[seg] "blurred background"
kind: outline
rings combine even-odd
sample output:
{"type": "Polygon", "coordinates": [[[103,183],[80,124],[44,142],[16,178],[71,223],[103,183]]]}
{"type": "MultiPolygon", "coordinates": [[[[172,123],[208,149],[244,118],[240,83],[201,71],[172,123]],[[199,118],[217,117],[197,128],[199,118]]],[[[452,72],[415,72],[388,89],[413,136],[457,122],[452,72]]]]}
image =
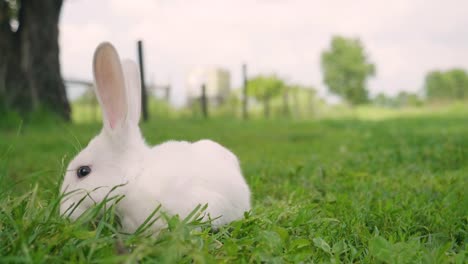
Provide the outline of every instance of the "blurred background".
{"type": "Polygon", "coordinates": [[[93,82],[91,71],[92,56],[95,48],[101,41],[110,41],[115,45],[122,58],[130,58],[142,64],[148,118],[176,118],[180,117],[213,118],[218,117],[263,119],[271,118],[311,119],[364,115],[377,118],[400,113],[418,113],[447,106],[468,96],[468,17],[466,13],[468,2],[455,0],[445,1],[375,1],[245,0],[170,0],[104,0],[100,1],[84,0],[0,0],[0,105],[4,121],[11,119],[26,119],[36,112],[51,114],[75,122],[95,122],[100,114],[92,88],[93,82]]]}

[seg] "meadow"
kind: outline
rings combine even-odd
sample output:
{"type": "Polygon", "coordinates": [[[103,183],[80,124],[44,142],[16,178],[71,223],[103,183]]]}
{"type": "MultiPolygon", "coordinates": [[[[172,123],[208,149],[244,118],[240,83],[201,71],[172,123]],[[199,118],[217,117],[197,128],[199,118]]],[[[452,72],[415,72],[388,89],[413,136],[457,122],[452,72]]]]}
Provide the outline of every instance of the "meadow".
{"type": "Polygon", "coordinates": [[[467,233],[468,213],[468,107],[460,105],[453,108],[437,111],[421,110],[406,112],[357,111],[353,114],[318,120],[292,120],[282,119],[245,121],[221,118],[205,120],[197,118],[164,119],[155,118],[141,127],[149,143],[156,144],[169,139],[184,140],[213,139],[228,147],[239,157],[244,174],[252,190],[253,209],[243,219],[214,231],[209,225],[195,219],[169,218],[168,228],[157,237],[152,237],[143,232],[128,235],[117,232],[118,223],[111,209],[97,220],[89,221],[94,216],[93,212],[79,221],[71,222],[58,216],[59,186],[65,164],[101,129],[98,123],[67,124],[48,120],[0,129],[0,263],[240,263],[466,263],[468,259],[467,233]]]}

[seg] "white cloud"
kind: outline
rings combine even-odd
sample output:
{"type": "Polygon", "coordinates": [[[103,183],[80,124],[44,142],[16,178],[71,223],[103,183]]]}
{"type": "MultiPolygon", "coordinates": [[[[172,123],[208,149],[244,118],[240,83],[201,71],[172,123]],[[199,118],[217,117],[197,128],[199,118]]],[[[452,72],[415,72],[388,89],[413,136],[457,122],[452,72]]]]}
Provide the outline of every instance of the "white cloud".
{"type": "Polygon", "coordinates": [[[89,64],[94,48],[100,39],[108,39],[115,44],[124,57],[136,57],[135,45],[137,39],[143,39],[145,45],[147,76],[159,82],[171,81],[175,89],[174,93],[179,103],[183,98],[186,73],[192,68],[205,65],[219,65],[231,69],[234,85],[240,85],[240,66],[243,61],[249,64],[249,73],[276,72],[292,81],[316,86],[323,90],[320,68],[320,53],[328,46],[332,34],[360,37],[373,61],[377,64],[377,77],[369,83],[373,92],[395,93],[400,90],[416,90],[421,88],[425,72],[434,68],[468,67],[468,18],[463,11],[468,9],[468,2],[459,0],[447,1],[436,0],[428,1],[417,0],[413,1],[399,0],[391,1],[360,0],[354,1],[268,0],[141,0],[137,1],[119,0],[93,1],[65,1],[61,24],[62,35],[61,41],[63,70],[67,75],[84,76],[91,71],[84,66],[89,64]]]}

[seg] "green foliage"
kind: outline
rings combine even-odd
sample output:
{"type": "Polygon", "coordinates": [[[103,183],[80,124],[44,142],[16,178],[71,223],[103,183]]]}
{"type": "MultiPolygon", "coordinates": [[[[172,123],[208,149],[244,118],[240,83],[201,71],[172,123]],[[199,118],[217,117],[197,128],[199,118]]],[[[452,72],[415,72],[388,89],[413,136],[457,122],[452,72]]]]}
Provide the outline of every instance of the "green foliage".
{"type": "Polygon", "coordinates": [[[190,221],[168,216],[169,228],[156,237],[149,237],[143,232],[132,235],[121,234],[117,231],[118,223],[112,208],[96,219],[95,208],[81,221],[72,223],[58,216],[58,188],[65,164],[102,128],[98,123],[73,125],[60,123],[50,126],[25,124],[20,133],[0,129],[0,262],[53,263],[336,263],[466,263],[468,199],[466,195],[468,165],[468,108],[461,104],[449,112],[436,114],[426,112],[417,117],[400,116],[378,121],[361,120],[352,118],[311,122],[292,121],[281,119],[273,121],[258,120],[240,121],[225,119],[211,119],[206,121],[187,119],[175,120],[159,119],[143,125],[143,133],[152,145],[169,139],[180,140],[214,139],[229,148],[240,158],[243,171],[252,190],[253,210],[241,220],[215,230],[194,218],[190,221]]]}
{"type": "Polygon", "coordinates": [[[421,106],[423,102],[422,103],[422,99],[419,98],[418,95],[412,93],[401,91],[403,92],[399,92],[396,98],[397,102],[399,106],[421,106]]]}
{"type": "Polygon", "coordinates": [[[49,126],[55,126],[56,122],[60,122],[63,120],[58,115],[45,108],[39,108],[38,110],[28,113],[22,116],[18,112],[12,111],[5,111],[0,109],[0,129],[12,131],[16,131],[20,128],[25,124],[34,126],[35,125],[39,125],[44,127],[49,126]]]}
{"type": "MultiPolygon", "coordinates": [[[[274,97],[268,100],[269,108],[270,112],[268,117],[281,118],[304,119],[310,119],[315,117],[314,111],[325,106],[325,103],[321,101],[317,98],[315,89],[312,87],[306,87],[299,85],[286,85],[282,87],[281,92],[274,97]],[[285,116],[285,102],[284,95],[287,90],[288,95],[287,98],[288,101],[289,113],[285,116]]],[[[216,117],[242,118],[242,101],[241,89],[234,89],[223,103],[217,106],[211,105],[209,107],[210,117],[216,117]]],[[[256,100],[249,100],[249,117],[252,119],[257,119],[265,116],[265,100],[258,101],[256,100]]],[[[200,107],[197,103],[192,111],[200,112],[200,107]]]]}
{"type": "Polygon", "coordinates": [[[241,111],[242,103],[241,98],[238,92],[241,90],[234,90],[236,91],[231,91],[224,102],[215,107],[210,107],[210,112],[212,116],[219,116],[233,118],[240,118],[241,116],[241,111]]]}
{"type": "Polygon", "coordinates": [[[316,94],[316,89],[313,87],[308,87],[301,85],[297,84],[293,84],[287,86],[288,92],[288,96],[287,98],[291,113],[288,117],[296,118],[309,116],[309,118],[314,116],[316,108],[319,108],[321,103],[319,99],[316,94]]]}
{"type": "Polygon", "coordinates": [[[95,89],[89,88],[79,97],[74,100],[73,103],[84,104],[97,104],[97,99],[94,90],[95,89]]]}
{"type": "Polygon", "coordinates": [[[423,105],[423,101],[422,99],[418,97],[418,95],[411,93],[402,91],[395,97],[389,97],[384,94],[381,93],[376,96],[372,101],[374,105],[393,108],[406,107],[414,107],[421,106],[423,105]]]}
{"type": "MultiPolygon", "coordinates": [[[[83,96],[72,102],[72,121],[80,123],[99,122],[101,121],[101,109],[93,93],[85,93],[83,96]]],[[[179,117],[188,114],[181,111],[177,110],[173,108],[163,99],[150,96],[148,99],[148,109],[150,113],[150,119],[158,119],[162,117],[166,118],[175,117],[179,117]]]]}
{"type": "Polygon", "coordinates": [[[361,104],[367,102],[368,96],[368,92],[366,86],[366,81],[368,77],[375,75],[375,66],[369,61],[362,44],[359,39],[353,39],[336,36],[332,39],[330,49],[322,53],[321,60],[321,64],[325,83],[331,92],[337,94],[350,103],[354,105],[361,104]]]}
{"type": "Polygon", "coordinates": [[[284,88],[286,84],[282,80],[275,75],[271,75],[265,76],[261,75],[253,78],[249,80],[248,85],[248,90],[249,96],[253,96],[257,101],[262,101],[266,98],[271,98],[280,95],[284,88]]]}
{"type": "Polygon", "coordinates": [[[461,69],[454,69],[443,72],[441,71],[434,71],[430,72],[426,75],[424,87],[428,99],[433,100],[448,100],[463,99],[468,97],[468,74],[465,70],[461,69]]]}
{"type": "Polygon", "coordinates": [[[262,101],[264,104],[264,114],[265,118],[270,118],[270,100],[275,97],[279,96],[285,90],[286,86],[283,80],[282,80],[275,75],[264,76],[260,75],[250,80],[248,84],[248,92],[249,96],[253,96],[257,101],[262,101]]]}

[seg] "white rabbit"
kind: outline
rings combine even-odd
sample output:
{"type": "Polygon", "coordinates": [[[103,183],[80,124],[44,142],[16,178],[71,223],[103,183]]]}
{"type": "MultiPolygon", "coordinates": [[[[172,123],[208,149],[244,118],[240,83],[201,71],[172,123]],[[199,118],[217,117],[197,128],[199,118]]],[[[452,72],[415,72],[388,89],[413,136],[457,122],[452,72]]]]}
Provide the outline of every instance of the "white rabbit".
{"type": "MultiPolygon", "coordinates": [[[[147,218],[157,206],[161,205],[162,211],[170,215],[178,215],[183,219],[198,205],[209,204],[205,212],[214,220],[213,225],[218,226],[243,217],[243,213],[250,210],[250,191],[242,175],[237,157],[219,144],[209,140],[203,140],[192,143],[181,141],[170,141],[151,148],[147,146],[142,136],[138,125],[141,109],[141,91],[138,67],[133,61],[125,60],[121,62],[115,48],[108,42],[99,45],[94,53],[93,69],[95,81],[95,91],[102,109],[103,119],[103,129],[70,163],[65,174],[61,190],[68,194],[63,198],[60,209],[62,215],[75,219],[95,203],[101,202],[114,186],[123,185],[114,190],[113,194],[125,196],[116,206],[116,212],[121,217],[122,229],[126,232],[134,232],[147,218]],[[79,202],[88,193],[88,197],[79,202]]],[[[165,223],[160,219],[151,229],[157,231],[164,227],[165,223]]]]}

